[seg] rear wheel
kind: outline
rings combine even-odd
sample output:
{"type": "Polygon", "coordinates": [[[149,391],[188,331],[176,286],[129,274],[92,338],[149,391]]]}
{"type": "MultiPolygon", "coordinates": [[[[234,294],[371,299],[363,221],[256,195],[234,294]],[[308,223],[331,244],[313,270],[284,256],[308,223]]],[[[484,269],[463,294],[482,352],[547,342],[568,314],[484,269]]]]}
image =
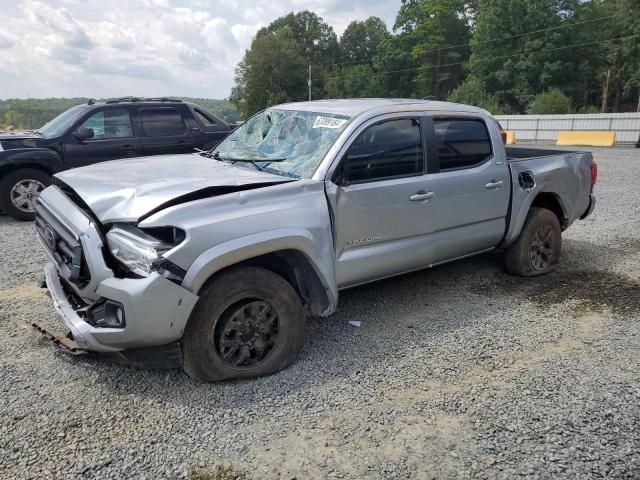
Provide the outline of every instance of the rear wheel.
{"type": "Polygon", "coordinates": [[[520,276],[529,277],[546,274],[555,270],[559,261],[561,252],[561,228],[558,219],[554,213],[546,209],[533,207],[530,211],[526,219],[519,237],[505,252],[505,267],[508,273],[520,276]]]}
{"type": "Polygon", "coordinates": [[[193,378],[203,382],[266,375],[284,369],[294,361],[303,347],[305,334],[305,316],[302,304],[295,289],[283,278],[268,270],[255,267],[237,267],[216,277],[204,287],[184,334],[183,341],[184,369],[193,378]]]}
{"type": "Polygon", "coordinates": [[[20,169],[11,172],[5,176],[0,184],[0,205],[3,211],[15,219],[25,221],[35,219],[35,207],[36,201],[41,192],[51,183],[51,177],[46,173],[40,170],[32,169],[20,169]]]}

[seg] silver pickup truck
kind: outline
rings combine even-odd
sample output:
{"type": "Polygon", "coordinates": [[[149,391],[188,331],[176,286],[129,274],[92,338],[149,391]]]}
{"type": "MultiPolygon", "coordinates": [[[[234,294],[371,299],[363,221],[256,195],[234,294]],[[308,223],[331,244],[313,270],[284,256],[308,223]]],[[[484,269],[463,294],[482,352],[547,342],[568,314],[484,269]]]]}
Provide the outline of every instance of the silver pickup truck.
{"type": "Polygon", "coordinates": [[[542,275],[555,269],[560,257],[561,231],[593,211],[597,167],[589,153],[505,148],[500,126],[486,111],[468,106],[430,101],[378,99],[362,99],[294,103],[272,107],[254,116],[224,140],[214,151],[109,162],[59,173],[39,198],[36,215],[37,235],[51,262],[45,267],[45,283],[77,349],[115,353],[135,363],[183,367],[195,380],[208,381],[268,374],[289,366],[303,347],[306,317],[330,315],[336,308],[340,290],[500,248],[504,249],[507,272],[522,276],[542,275]]]}

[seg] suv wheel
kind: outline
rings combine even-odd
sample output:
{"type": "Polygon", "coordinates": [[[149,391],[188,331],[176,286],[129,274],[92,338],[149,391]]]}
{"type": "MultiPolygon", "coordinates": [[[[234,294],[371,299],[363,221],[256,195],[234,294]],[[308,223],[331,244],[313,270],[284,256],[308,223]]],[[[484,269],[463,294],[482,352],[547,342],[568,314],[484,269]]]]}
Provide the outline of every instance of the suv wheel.
{"type": "Polygon", "coordinates": [[[187,326],[183,339],[184,370],[193,378],[203,382],[267,375],[283,369],[292,364],[302,349],[304,342],[306,322],[303,306],[295,289],[282,277],[268,270],[255,267],[237,267],[216,277],[204,287],[187,326]]]}
{"type": "Polygon", "coordinates": [[[5,213],[18,220],[33,220],[35,217],[35,207],[36,201],[41,192],[51,183],[51,177],[43,171],[34,169],[20,169],[9,173],[4,178],[0,184],[0,205],[5,213]]]}
{"type": "Polygon", "coordinates": [[[555,270],[560,259],[562,238],[560,224],[555,214],[548,209],[532,207],[528,214],[518,239],[505,250],[505,267],[508,273],[524,277],[531,277],[546,274],[555,270]]]}

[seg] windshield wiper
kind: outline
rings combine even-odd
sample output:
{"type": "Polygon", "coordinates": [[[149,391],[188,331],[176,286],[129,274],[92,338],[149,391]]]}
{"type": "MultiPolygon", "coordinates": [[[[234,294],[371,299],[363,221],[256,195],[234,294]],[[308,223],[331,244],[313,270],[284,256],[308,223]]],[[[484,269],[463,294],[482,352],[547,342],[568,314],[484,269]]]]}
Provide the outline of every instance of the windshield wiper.
{"type": "Polygon", "coordinates": [[[228,161],[232,163],[240,162],[241,163],[251,163],[254,167],[260,171],[264,171],[264,167],[262,167],[257,163],[262,163],[283,162],[289,160],[286,158],[278,158],[258,159],[244,158],[228,157],[224,157],[220,156],[219,151],[212,152],[201,152],[202,155],[222,161],[228,161]]]}

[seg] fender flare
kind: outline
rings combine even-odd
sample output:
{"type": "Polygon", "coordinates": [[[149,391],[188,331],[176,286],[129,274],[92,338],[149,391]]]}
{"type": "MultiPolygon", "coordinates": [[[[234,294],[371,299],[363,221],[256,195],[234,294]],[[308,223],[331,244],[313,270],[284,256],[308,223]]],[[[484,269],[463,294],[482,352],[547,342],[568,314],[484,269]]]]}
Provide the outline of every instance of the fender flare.
{"type": "Polygon", "coordinates": [[[0,174],[5,174],[11,171],[22,168],[33,168],[42,170],[51,175],[52,175],[64,169],[63,162],[58,153],[53,150],[46,148],[26,148],[22,149],[7,150],[0,153],[0,174]]]}
{"type": "Polygon", "coordinates": [[[502,247],[506,247],[516,241],[522,229],[528,214],[534,202],[541,194],[545,194],[554,196],[563,213],[564,218],[568,218],[566,206],[561,196],[554,192],[550,191],[544,189],[544,185],[541,185],[528,193],[526,198],[521,205],[521,207],[512,218],[511,225],[504,240],[500,246],[502,247]]]}
{"type": "Polygon", "coordinates": [[[182,283],[182,287],[197,295],[202,287],[209,278],[223,269],[247,260],[267,254],[288,250],[292,250],[302,254],[321,282],[327,295],[328,303],[327,307],[321,315],[325,316],[334,311],[337,305],[338,292],[335,280],[334,262],[332,250],[333,244],[323,251],[316,246],[321,242],[314,241],[314,236],[308,230],[293,228],[282,228],[249,235],[233,239],[215,246],[202,253],[192,264],[187,271],[182,283]]]}

